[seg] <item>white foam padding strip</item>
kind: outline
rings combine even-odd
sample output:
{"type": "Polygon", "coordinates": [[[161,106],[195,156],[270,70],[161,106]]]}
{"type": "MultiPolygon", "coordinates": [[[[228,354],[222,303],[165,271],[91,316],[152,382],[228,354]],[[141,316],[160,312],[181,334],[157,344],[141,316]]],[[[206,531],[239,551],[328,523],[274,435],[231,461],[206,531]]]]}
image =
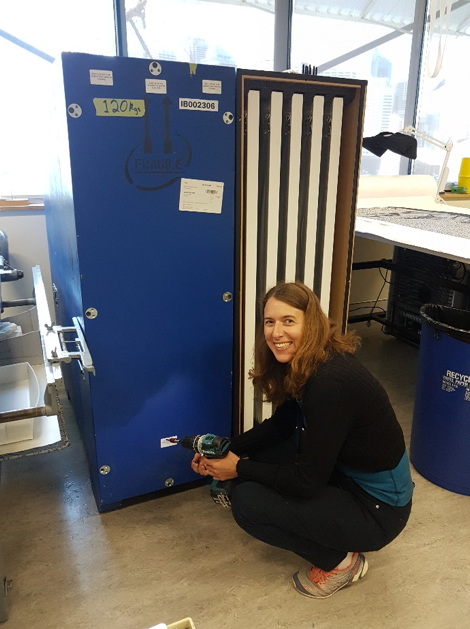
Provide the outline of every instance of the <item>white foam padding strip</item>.
{"type": "Polygon", "coordinates": [[[301,150],[302,130],[303,94],[295,94],[292,96],[291,127],[289,166],[288,201],[287,206],[287,233],[286,262],[285,277],[286,281],[295,281],[297,246],[298,216],[299,189],[300,177],[301,150]]]}
{"type": "Polygon", "coordinates": [[[337,194],[339,166],[340,151],[343,111],[343,99],[338,97],[333,99],[331,127],[330,154],[328,174],[325,227],[321,290],[320,300],[322,308],[326,314],[329,310],[332,265],[337,194]]]}
{"type": "Polygon", "coordinates": [[[277,273],[278,240],[279,222],[279,205],[280,183],[282,130],[283,95],[282,92],[272,92],[271,97],[270,128],[269,165],[268,217],[267,240],[266,288],[269,289],[276,283],[277,273]]]}
{"type": "Polygon", "coordinates": [[[244,370],[245,374],[244,389],[244,417],[243,426],[244,432],[253,426],[253,386],[251,381],[248,377],[248,370],[252,367],[252,362],[255,334],[256,300],[256,287],[258,240],[258,231],[257,227],[258,211],[259,149],[260,109],[260,92],[251,89],[248,93],[247,116],[247,146],[246,189],[246,236],[244,285],[245,289],[244,332],[244,370]]]}

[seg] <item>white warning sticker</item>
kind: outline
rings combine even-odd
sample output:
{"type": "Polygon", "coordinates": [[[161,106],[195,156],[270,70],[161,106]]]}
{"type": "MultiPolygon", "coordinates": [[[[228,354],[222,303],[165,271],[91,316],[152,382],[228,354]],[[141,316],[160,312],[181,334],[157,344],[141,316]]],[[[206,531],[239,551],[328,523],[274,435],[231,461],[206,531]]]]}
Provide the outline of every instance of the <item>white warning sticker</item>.
{"type": "Polygon", "coordinates": [[[106,85],[113,86],[113,72],[111,71],[89,69],[90,77],[90,84],[97,85],[106,85]]]}
{"type": "Polygon", "coordinates": [[[149,79],[145,79],[146,87],[146,93],[167,94],[167,84],[166,80],[149,79]]]}
{"type": "Polygon", "coordinates": [[[209,94],[222,94],[222,81],[212,80],[202,80],[202,92],[209,94]]]}
{"type": "Polygon", "coordinates": [[[217,100],[208,100],[189,98],[179,98],[179,110],[208,111],[218,112],[218,105],[219,104],[217,100]]]}

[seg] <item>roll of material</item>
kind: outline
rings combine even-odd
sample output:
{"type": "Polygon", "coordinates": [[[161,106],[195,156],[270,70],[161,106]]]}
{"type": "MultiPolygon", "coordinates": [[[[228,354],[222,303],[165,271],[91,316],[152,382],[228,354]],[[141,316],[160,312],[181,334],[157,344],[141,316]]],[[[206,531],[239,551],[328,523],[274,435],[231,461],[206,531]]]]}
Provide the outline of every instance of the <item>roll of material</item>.
{"type": "Polygon", "coordinates": [[[398,207],[423,210],[444,210],[447,206],[442,200],[437,201],[437,183],[431,175],[398,175],[396,176],[364,176],[360,178],[357,205],[358,209],[376,207],[398,207]]]}
{"type": "Polygon", "coordinates": [[[375,176],[367,175],[361,177],[359,182],[358,195],[358,199],[398,197],[435,197],[437,192],[437,184],[433,177],[429,175],[415,175],[375,176]]]}

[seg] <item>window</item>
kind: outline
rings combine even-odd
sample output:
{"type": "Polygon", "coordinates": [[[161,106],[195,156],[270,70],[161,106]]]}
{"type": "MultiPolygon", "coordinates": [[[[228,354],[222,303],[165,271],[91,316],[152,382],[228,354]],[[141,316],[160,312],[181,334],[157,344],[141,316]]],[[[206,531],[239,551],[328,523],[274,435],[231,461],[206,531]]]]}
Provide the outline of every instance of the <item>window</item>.
{"type": "Polygon", "coordinates": [[[257,6],[253,4],[238,2],[218,2],[207,0],[125,0],[129,56],[218,65],[230,65],[249,69],[272,70],[273,66],[274,36],[274,2],[259,2],[257,6]]]}
{"type": "MultiPolygon", "coordinates": [[[[423,67],[417,124],[417,128],[443,143],[452,140],[453,144],[448,165],[450,171],[448,181],[457,183],[462,157],[470,157],[470,118],[469,114],[470,90],[466,67],[466,60],[470,59],[470,3],[464,4],[459,2],[457,8],[453,7],[450,19],[450,29],[446,44],[442,69],[436,78],[429,78],[423,67]]],[[[413,174],[429,174],[437,179],[445,158],[445,151],[424,140],[418,140],[418,156],[413,169],[413,174]]],[[[429,42],[429,28],[428,30],[425,50],[431,54],[431,66],[434,65],[437,56],[440,22],[437,18],[434,33],[433,42],[429,42]]]]}
{"type": "MultiPolygon", "coordinates": [[[[261,70],[273,70],[274,51],[283,53],[279,58],[288,59],[288,32],[287,1],[265,0],[80,0],[16,0],[2,3],[0,29],[0,78],[2,89],[0,104],[0,196],[31,196],[44,194],[48,167],[44,150],[48,143],[45,121],[52,101],[53,60],[64,50],[115,55],[114,5],[119,7],[127,33],[127,52],[130,56],[224,65],[261,70]],[[275,27],[275,8],[281,17],[275,27]]],[[[385,130],[397,131],[410,123],[444,143],[451,137],[454,145],[450,160],[451,180],[457,181],[461,158],[470,156],[470,119],[466,112],[470,89],[465,73],[465,62],[470,52],[470,1],[454,0],[450,20],[450,29],[442,71],[436,79],[423,78],[420,85],[419,116],[415,123],[414,98],[417,80],[410,67],[418,61],[422,34],[414,28],[415,8],[423,20],[427,0],[354,0],[336,0],[326,3],[319,0],[294,0],[290,52],[292,69],[300,71],[302,64],[317,66],[319,74],[368,80],[364,135],[375,135],[385,130]],[[413,78],[408,86],[410,71],[413,78]]],[[[401,157],[388,151],[380,158],[364,149],[361,168],[363,174],[398,174],[401,157]]],[[[446,154],[441,149],[419,140],[418,155],[414,168],[415,174],[428,173],[437,176],[446,154]]]]}
{"type": "MultiPolygon", "coordinates": [[[[347,78],[363,79],[368,81],[366,109],[364,127],[364,136],[373,136],[383,131],[398,131],[405,127],[405,111],[415,6],[415,1],[394,3],[394,9],[390,12],[390,3],[379,0],[375,2],[335,2],[326,4],[315,0],[297,0],[294,6],[292,44],[292,69],[300,70],[303,64],[316,66],[319,74],[347,78]]],[[[361,164],[361,174],[380,175],[394,175],[399,173],[400,156],[388,151],[380,158],[364,149],[361,164]]]]}
{"type": "Polygon", "coordinates": [[[47,131],[47,121],[52,100],[53,63],[63,50],[113,55],[115,51],[115,43],[112,0],[82,0],[78,3],[70,0],[15,0],[15,2],[3,2],[1,9],[0,52],[0,83],[3,87],[0,103],[0,197],[43,195],[48,168],[45,150],[48,144],[47,131]]]}

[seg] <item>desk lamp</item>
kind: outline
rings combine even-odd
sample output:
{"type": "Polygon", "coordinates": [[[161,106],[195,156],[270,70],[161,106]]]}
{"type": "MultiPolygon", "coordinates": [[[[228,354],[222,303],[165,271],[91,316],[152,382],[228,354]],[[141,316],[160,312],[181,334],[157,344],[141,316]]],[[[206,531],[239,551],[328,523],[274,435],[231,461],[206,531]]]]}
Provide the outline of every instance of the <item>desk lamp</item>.
{"type": "Polygon", "coordinates": [[[448,163],[451,151],[453,147],[453,143],[450,139],[446,142],[439,141],[425,132],[421,131],[410,125],[404,128],[401,132],[424,140],[445,150],[446,154],[439,176],[437,186],[437,191],[435,199],[436,202],[441,202],[440,192],[443,192],[448,178],[449,172],[448,163]]]}

